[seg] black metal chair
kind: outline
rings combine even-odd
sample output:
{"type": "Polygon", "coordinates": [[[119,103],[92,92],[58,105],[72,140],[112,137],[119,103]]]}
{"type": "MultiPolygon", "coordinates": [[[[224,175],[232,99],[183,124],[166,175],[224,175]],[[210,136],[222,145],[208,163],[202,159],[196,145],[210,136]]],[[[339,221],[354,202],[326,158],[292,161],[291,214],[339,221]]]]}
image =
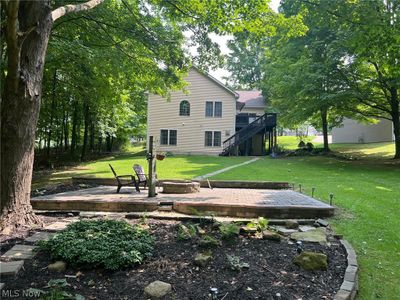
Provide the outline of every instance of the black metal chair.
{"type": "Polygon", "coordinates": [[[117,193],[119,193],[121,188],[124,186],[128,186],[133,185],[138,193],[139,192],[140,192],[139,186],[137,181],[136,180],[134,175],[117,175],[113,167],[112,167],[110,163],[109,165],[114,176],[117,181],[117,185],[118,185],[117,189],[117,193]],[[125,178],[130,178],[130,181],[126,182],[124,182],[121,180],[125,178]]]}
{"type": "Polygon", "coordinates": [[[143,184],[143,187],[146,188],[148,184],[148,176],[149,175],[145,174],[144,168],[141,165],[135,164],[133,165],[133,169],[136,174],[138,180],[137,181],[138,186],[141,186],[139,185],[143,184]]]}

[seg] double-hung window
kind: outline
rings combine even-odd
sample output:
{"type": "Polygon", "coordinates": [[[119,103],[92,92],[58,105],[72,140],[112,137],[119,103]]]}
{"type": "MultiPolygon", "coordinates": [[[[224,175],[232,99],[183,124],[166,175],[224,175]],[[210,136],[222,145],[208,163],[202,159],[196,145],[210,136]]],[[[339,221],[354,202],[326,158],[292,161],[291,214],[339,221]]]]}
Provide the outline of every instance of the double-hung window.
{"type": "Polygon", "coordinates": [[[205,131],[205,146],[208,147],[220,147],[221,145],[221,131],[205,131]]]}
{"type": "Polygon", "coordinates": [[[160,136],[160,145],[177,145],[177,130],[175,130],[161,129],[160,136]]]}
{"type": "Polygon", "coordinates": [[[222,102],[220,101],[206,101],[205,112],[205,116],[208,117],[222,117],[222,102]]]}

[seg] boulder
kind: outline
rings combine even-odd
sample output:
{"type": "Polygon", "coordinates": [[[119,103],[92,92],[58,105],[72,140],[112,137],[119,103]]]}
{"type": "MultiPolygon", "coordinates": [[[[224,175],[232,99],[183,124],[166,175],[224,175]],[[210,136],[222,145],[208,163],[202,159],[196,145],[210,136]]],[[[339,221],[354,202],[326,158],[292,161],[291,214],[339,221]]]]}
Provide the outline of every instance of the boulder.
{"type": "Polygon", "coordinates": [[[290,234],[290,238],[298,241],[309,242],[313,242],[322,244],[326,244],[327,243],[326,234],[325,230],[322,228],[317,228],[315,229],[309,230],[305,232],[297,232],[290,234]]]}
{"type": "Polygon", "coordinates": [[[302,268],[306,270],[327,270],[327,258],[326,254],[307,251],[304,251],[300,254],[294,259],[294,263],[302,268]]]}
{"type": "Polygon", "coordinates": [[[208,264],[212,257],[211,254],[205,253],[199,253],[195,256],[194,261],[195,265],[202,267],[204,267],[208,264]]]}
{"type": "Polygon", "coordinates": [[[58,272],[62,272],[66,270],[66,263],[63,261],[57,261],[53,263],[48,265],[48,270],[58,272]]]}
{"type": "Polygon", "coordinates": [[[268,230],[264,230],[262,233],[263,239],[275,241],[278,241],[278,243],[281,239],[282,238],[281,235],[276,232],[268,230]]]}
{"type": "Polygon", "coordinates": [[[158,299],[163,297],[169,293],[171,292],[172,288],[171,284],[162,281],[156,280],[158,281],[154,281],[145,287],[144,292],[147,297],[154,299],[158,299]]]}
{"type": "Polygon", "coordinates": [[[286,228],[289,229],[297,229],[299,227],[299,223],[295,220],[286,220],[285,225],[286,228]]]}

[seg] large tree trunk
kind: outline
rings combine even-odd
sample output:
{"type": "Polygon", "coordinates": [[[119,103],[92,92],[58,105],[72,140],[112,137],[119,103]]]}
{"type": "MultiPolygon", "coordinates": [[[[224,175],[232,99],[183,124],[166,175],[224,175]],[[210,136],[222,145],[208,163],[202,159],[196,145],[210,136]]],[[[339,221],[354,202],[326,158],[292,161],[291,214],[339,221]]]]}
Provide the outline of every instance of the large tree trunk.
{"type": "Polygon", "coordinates": [[[391,89],[391,109],[392,115],[391,113],[393,125],[393,130],[395,141],[395,154],[394,158],[396,159],[400,159],[400,114],[399,110],[400,108],[399,97],[397,89],[395,87],[391,89]]]}
{"type": "Polygon", "coordinates": [[[324,151],[328,152],[330,151],[329,147],[328,134],[328,128],[327,113],[327,109],[321,109],[321,117],[323,136],[323,147],[324,151]]]}
{"type": "Polygon", "coordinates": [[[43,71],[46,50],[53,22],[51,16],[49,1],[25,1],[21,3],[10,1],[7,8],[7,45],[8,69],[2,102],[1,113],[1,206],[0,229],[7,233],[17,227],[41,222],[33,213],[30,201],[31,182],[34,156],[35,133],[39,114],[43,71]]]}

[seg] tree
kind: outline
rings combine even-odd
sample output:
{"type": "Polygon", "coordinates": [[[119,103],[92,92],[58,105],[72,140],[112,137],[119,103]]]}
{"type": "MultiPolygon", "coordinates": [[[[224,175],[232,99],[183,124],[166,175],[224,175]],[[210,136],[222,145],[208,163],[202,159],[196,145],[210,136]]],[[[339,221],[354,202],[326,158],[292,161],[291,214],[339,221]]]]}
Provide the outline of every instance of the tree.
{"type": "Polygon", "coordinates": [[[41,86],[46,50],[52,27],[55,20],[68,13],[91,9],[100,4],[103,0],[92,0],[82,4],[68,5],[60,7],[52,11],[50,5],[50,1],[14,1],[2,2],[2,8],[5,12],[6,18],[5,28],[7,65],[4,90],[2,95],[1,110],[1,221],[1,227],[10,230],[16,225],[20,226],[26,224],[36,223],[40,221],[34,216],[30,202],[30,189],[34,152],[35,132],[39,114],[41,91],[41,86]]]}
{"type": "MultiPolygon", "coordinates": [[[[1,2],[2,13],[6,16],[1,28],[6,37],[6,43],[2,45],[6,50],[6,55],[1,56],[8,61],[2,73],[5,78],[5,84],[2,93],[1,116],[1,204],[0,229],[12,230],[13,228],[39,222],[33,213],[30,203],[30,188],[33,162],[36,127],[38,120],[42,90],[42,79],[47,46],[54,21],[65,15],[90,10],[100,5],[104,0],[91,0],[84,3],[65,5],[52,10],[50,0],[30,1],[9,0],[1,2]]],[[[271,32],[282,19],[271,12],[268,0],[261,1],[255,0],[247,1],[243,0],[219,1],[210,0],[206,1],[199,0],[178,2],[161,0],[150,1],[128,0],[106,2],[131,12],[129,19],[118,19],[119,15],[113,16],[125,26],[119,26],[118,21],[110,24],[93,19],[88,15],[84,16],[99,25],[99,36],[107,38],[119,51],[124,52],[127,46],[122,39],[115,40],[106,29],[114,29],[114,34],[124,31],[134,36],[138,27],[147,34],[134,41],[153,53],[149,58],[132,56],[131,61],[138,69],[137,74],[149,67],[154,71],[153,75],[162,74],[167,76],[152,76],[148,82],[156,87],[153,92],[165,94],[171,86],[182,84],[182,76],[185,72],[187,59],[184,51],[170,51],[174,48],[181,49],[181,38],[176,41],[169,38],[171,32],[175,33],[179,32],[182,38],[184,30],[192,30],[196,38],[210,32],[223,33],[233,33],[243,31],[264,33],[271,32]],[[159,35],[153,33],[157,27],[166,28],[159,35]],[[147,25],[142,20],[148,21],[147,25]]],[[[85,110],[90,109],[90,104],[86,103],[85,110]]],[[[199,50],[206,51],[208,47],[203,47],[199,50]]],[[[74,19],[83,18],[81,14],[74,19]]],[[[65,21],[73,21],[71,18],[65,21]]]]}
{"type": "MultiPolygon", "coordinates": [[[[392,121],[395,140],[395,158],[400,159],[400,63],[399,59],[400,53],[399,43],[400,39],[400,2],[395,0],[349,1],[343,0],[336,4],[335,17],[341,22],[340,33],[343,39],[343,44],[347,52],[347,63],[340,71],[346,84],[343,94],[353,103],[351,110],[362,117],[368,117],[388,119],[392,121]]],[[[328,7],[327,12],[332,14],[332,9],[328,7]]]]}

